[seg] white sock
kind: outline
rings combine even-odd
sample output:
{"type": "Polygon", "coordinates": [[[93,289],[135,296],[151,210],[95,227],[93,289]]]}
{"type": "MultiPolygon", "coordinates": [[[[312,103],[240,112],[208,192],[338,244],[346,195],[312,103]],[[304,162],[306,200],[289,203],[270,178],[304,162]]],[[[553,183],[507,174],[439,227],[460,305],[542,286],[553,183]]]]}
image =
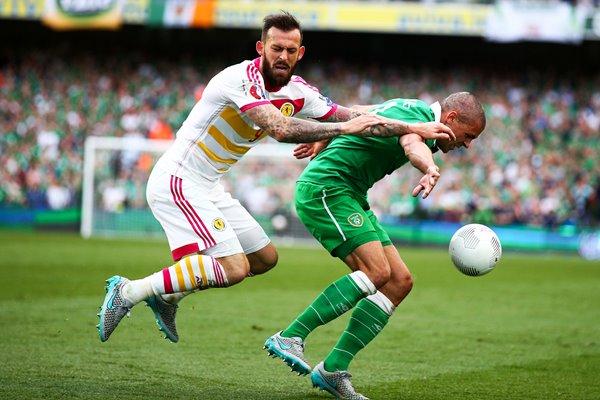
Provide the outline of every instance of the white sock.
{"type": "Polygon", "coordinates": [[[395,307],[390,299],[381,292],[377,291],[376,293],[371,295],[366,298],[371,301],[384,311],[387,315],[391,316],[395,309],[395,307]]]}
{"type": "Polygon", "coordinates": [[[376,286],[375,286],[364,272],[358,270],[349,274],[350,278],[358,285],[360,289],[364,294],[369,295],[374,294],[377,290],[376,286]]]}
{"type": "Polygon", "coordinates": [[[136,304],[154,295],[153,291],[150,276],[145,278],[131,281],[123,287],[123,295],[125,299],[135,304],[136,304]]]}
{"type": "Polygon", "coordinates": [[[169,294],[164,294],[160,296],[165,302],[172,304],[176,304],[188,295],[197,291],[199,290],[185,292],[169,294]]]}

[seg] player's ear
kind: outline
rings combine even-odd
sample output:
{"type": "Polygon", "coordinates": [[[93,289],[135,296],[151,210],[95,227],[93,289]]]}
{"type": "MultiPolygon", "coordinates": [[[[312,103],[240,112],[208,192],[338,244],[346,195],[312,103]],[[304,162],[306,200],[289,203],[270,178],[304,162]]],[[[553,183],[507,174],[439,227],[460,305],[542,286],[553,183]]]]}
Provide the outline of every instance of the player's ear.
{"type": "Polygon", "coordinates": [[[456,121],[458,117],[458,116],[457,112],[453,110],[453,111],[448,112],[447,116],[446,114],[446,119],[445,123],[452,122],[456,121]]]}
{"type": "Polygon", "coordinates": [[[298,56],[298,61],[301,60],[305,52],[305,46],[301,46],[299,49],[298,56]]]}
{"type": "Polygon", "coordinates": [[[256,50],[259,55],[262,55],[263,49],[264,51],[264,45],[262,41],[257,41],[256,44],[256,50]]]}

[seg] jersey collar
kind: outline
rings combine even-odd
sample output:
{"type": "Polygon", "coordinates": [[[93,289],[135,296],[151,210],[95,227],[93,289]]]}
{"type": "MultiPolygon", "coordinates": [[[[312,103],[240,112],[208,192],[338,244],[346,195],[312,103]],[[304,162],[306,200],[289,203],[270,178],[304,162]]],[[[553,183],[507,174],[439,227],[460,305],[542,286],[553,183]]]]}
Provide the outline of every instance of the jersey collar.
{"type": "MultiPolygon", "coordinates": [[[[434,121],[436,122],[440,122],[441,118],[441,106],[439,102],[439,101],[430,105],[430,107],[434,114],[434,121]]],[[[437,145],[437,140],[435,140],[431,149],[432,153],[438,152],[439,148],[437,145]]]]}
{"type": "Polygon", "coordinates": [[[434,114],[434,121],[436,122],[440,122],[441,118],[441,106],[439,102],[439,101],[430,105],[430,107],[432,110],[434,114]]]}

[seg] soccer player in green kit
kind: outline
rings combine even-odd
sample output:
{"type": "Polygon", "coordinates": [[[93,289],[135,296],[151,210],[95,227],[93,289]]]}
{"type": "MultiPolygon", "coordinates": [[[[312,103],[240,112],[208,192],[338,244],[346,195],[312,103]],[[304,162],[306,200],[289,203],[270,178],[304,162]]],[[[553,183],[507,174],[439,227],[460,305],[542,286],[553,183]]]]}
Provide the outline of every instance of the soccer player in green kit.
{"type": "MultiPolygon", "coordinates": [[[[456,140],[426,140],[415,134],[386,138],[347,136],[335,138],[311,161],[298,179],[295,192],[295,204],[300,220],[323,246],[334,256],[344,261],[352,271],[331,284],[285,329],[266,340],[265,347],[271,355],[283,359],[293,370],[303,375],[310,373],[313,385],[342,399],[368,399],[353,389],[348,371],[348,367],[354,356],[379,334],[396,308],[412,289],[412,277],[407,267],[368,204],[367,193],[374,183],[409,162],[423,174],[411,195],[426,198],[434,188],[440,176],[440,171],[433,158],[433,153],[439,149],[444,153],[456,148],[469,147],[485,128],[486,120],[483,108],[475,96],[467,92],[459,92],[431,105],[412,99],[393,99],[373,108],[372,112],[382,116],[408,122],[440,122],[450,127],[456,136],[456,140]],[[333,320],[354,307],[348,325],[327,357],[312,369],[304,356],[304,341],[314,329],[333,320]]],[[[310,144],[300,146],[295,153],[297,157],[315,156],[318,151],[310,144]]]]}

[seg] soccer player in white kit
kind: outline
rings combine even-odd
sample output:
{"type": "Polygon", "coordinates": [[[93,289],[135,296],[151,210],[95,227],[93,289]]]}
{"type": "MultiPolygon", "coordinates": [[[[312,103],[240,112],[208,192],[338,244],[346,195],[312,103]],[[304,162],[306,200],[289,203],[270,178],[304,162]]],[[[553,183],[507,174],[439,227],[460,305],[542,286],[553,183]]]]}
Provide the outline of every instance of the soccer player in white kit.
{"type": "Polygon", "coordinates": [[[265,17],[261,39],[255,46],[260,57],[228,67],[213,77],[177,134],[174,144],[159,160],[153,169],[147,185],[147,202],[166,234],[175,264],[142,279],[132,281],[117,275],[107,280],[106,295],[100,310],[98,328],[101,341],[106,341],[119,323],[135,304],[144,301],[150,306],[161,329],[169,340],[176,343],[179,339],[175,322],[177,304],[185,295],[207,288],[224,288],[240,282],[246,277],[266,272],[276,265],[278,257],[277,251],[262,228],[241,204],[223,189],[219,179],[248,151],[267,135],[281,142],[303,143],[320,141],[344,134],[372,136],[389,136],[416,133],[428,139],[453,138],[453,133],[445,125],[437,123],[409,124],[372,115],[335,104],[301,78],[293,74],[297,63],[304,55],[301,26],[291,14],[283,12],[265,17]]]}

